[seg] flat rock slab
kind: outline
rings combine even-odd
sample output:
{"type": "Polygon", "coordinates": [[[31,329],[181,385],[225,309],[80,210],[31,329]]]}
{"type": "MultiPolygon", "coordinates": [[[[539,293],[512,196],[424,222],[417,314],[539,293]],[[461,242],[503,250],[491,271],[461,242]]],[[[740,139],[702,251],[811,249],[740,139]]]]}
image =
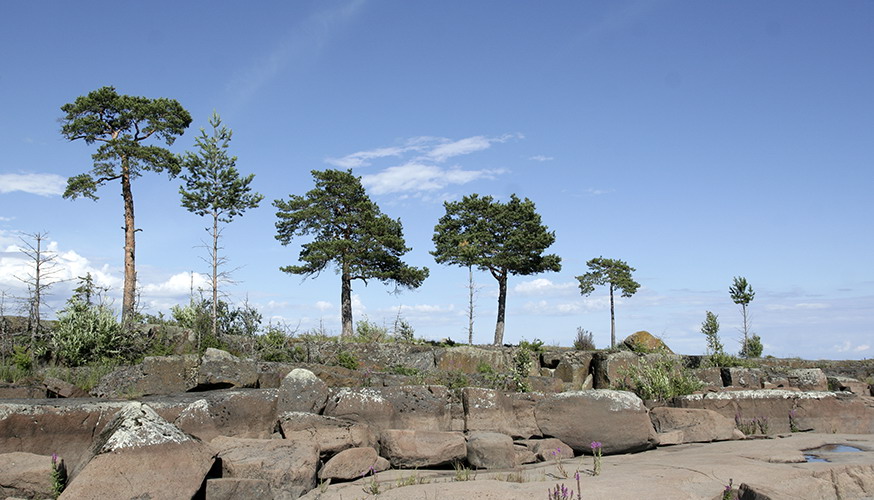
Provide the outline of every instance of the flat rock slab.
{"type": "MultiPolygon", "coordinates": [[[[429,483],[390,489],[399,479],[409,476],[410,471],[392,470],[377,474],[374,480],[383,485],[380,500],[420,498],[448,500],[522,500],[545,498],[545,491],[561,484],[576,492],[573,472],[579,469],[583,498],[629,500],[645,498],[669,498],[673,500],[718,500],[731,478],[736,489],[745,483],[749,490],[769,495],[773,499],[861,499],[874,497],[874,435],[815,434],[803,433],[780,439],[749,440],[686,444],[632,454],[604,456],[601,475],[592,477],[592,456],[578,457],[563,462],[564,469],[570,473],[568,479],[562,479],[553,461],[523,467],[509,478],[520,476],[522,482],[508,481],[508,472],[479,471],[473,481],[453,482],[454,471],[431,471],[420,469],[415,472],[429,483]],[[868,451],[853,453],[833,453],[843,457],[841,462],[823,463],[803,463],[803,451],[829,443],[848,444],[868,451]]],[[[332,485],[322,492],[317,489],[302,497],[308,500],[332,498],[362,498],[363,480],[332,485]]]]}
{"type": "Polygon", "coordinates": [[[22,452],[0,453],[0,497],[43,498],[52,498],[52,482],[50,478],[52,470],[51,457],[22,452]]]}
{"type": "Polygon", "coordinates": [[[319,454],[317,444],[308,441],[298,442],[282,439],[251,439],[219,437],[210,442],[210,447],[217,452],[222,464],[222,477],[252,479],[260,479],[268,481],[275,495],[280,498],[295,498],[315,487],[319,454]]]}
{"type": "Polygon", "coordinates": [[[467,454],[466,441],[463,434],[456,432],[443,432],[400,430],[384,430],[380,437],[381,455],[389,460],[393,467],[411,468],[436,466],[464,460],[467,454]]]}
{"type": "Polygon", "coordinates": [[[545,396],[535,405],[535,413],[538,425],[544,436],[554,437],[561,440],[579,453],[584,452],[591,453],[591,442],[602,442],[603,454],[622,453],[641,451],[652,447],[656,436],[646,408],[641,399],[631,392],[608,390],[590,390],[563,393],[545,396]]]}

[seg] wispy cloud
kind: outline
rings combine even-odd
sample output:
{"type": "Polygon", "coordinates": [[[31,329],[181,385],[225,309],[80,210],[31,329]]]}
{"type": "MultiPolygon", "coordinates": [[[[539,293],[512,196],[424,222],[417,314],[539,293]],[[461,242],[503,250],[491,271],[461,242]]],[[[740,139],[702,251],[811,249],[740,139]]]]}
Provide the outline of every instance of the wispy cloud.
{"type": "Polygon", "coordinates": [[[530,160],[540,162],[545,162],[554,160],[554,157],[542,155],[536,155],[528,158],[530,160]]]}
{"type": "Polygon", "coordinates": [[[53,174],[0,174],[0,194],[2,194],[19,191],[42,196],[62,195],[66,187],[67,179],[61,176],[53,174]]]}
{"type": "Polygon", "coordinates": [[[771,311],[807,310],[813,310],[826,309],[830,307],[828,304],[822,303],[797,303],[795,304],[771,304],[765,305],[764,309],[771,311]]]}
{"type": "Polygon", "coordinates": [[[574,282],[555,283],[548,279],[544,278],[537,278],[532,280],[526,281],[515,285],[513,291],[521,295],[533,295],[556,294],[566,295],[570,292],[576,291],[578,284],[574,282]]]}
{"type": "Polygon", "coordinates": [[[590,188],[585,191],[591,195],[596,196],[597,196],[614,192],[614,190],[612,189],[604,189],[590,188]]]}
{"type": "Polygon", "coordinates": [[[322,50],[345,25],[351,21],[364,4],[364,0],[353,0],[338,7],[316,12],[292,27],[286,36],[270,50],[257,58],[252,65],[239,72],[228,84],[228,92],[233,95],[235,108],[243,106],[262,88],[273,80],[294,62],[318,55],[322,50]]]}
{"type": "MultiPolygon", "coordinates": [[[[482,179],[492,179],[509,171],[504,168],[469,169],[457,164],[449,167],[441,165],[451,159],[489,149],[493,144],[502,143],[515,138],[522,138],[522,134],[507,134],[497,137],[490,137],[479,135],[456,140],[438,137],[424,136],[410,138],[399,145],[383,147],[360,151],[337,158],[327,158],[325,163],[344,168],[353,168],[370,166],[376,160],[389,157],[401,159],[400,164],[387,167],[376,173],[362,176],[362,183],[372,192],[378,195],[396,193],[416,193],[437,191],[452,185],[460,185],[482,179]]],[[[441,197],[452,196],[444,192],[441,197]]]]}
{"type": "Polygon", "coordinates": [[[193,290],[205,289],[209,286],[207,277],[199,273],[190,273],[186,272],[173,275],[163,282],[146,284],[142,287],[142,292],[144,296],[160,297],[177,297],[189,295],[193,286],[193,290]]]}

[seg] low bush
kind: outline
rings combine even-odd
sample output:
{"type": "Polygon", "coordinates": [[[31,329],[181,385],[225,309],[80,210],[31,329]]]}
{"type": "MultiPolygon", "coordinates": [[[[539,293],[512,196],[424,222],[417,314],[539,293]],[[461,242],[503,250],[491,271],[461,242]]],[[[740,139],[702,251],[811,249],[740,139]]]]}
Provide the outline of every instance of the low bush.
{"type": "Polygon", "coordinates": [[[577,331],[573,346],[575,350],[584,351],[591,351],[596,350],[593,338],[593,333],[584,329],[581,327],[577,327],[577,331]]]}
{"type": "Polygon", "coordinates": [[[628,380],[615,385],[614,389],[628,390],[637,394],[643,400],[666,400],[676,396],[689,394],[701,388],[703,384],[691,371],[684,367],[676,357],[666,354],[662,354],[654,359],[641,360],[640,364],[633,364],[625,369],[619,371],[620,376],[628,380]]]}
{"type": "Polygon", "coordinates": [[[50,340],[52,350],[57,360],[68,366],[78,366],[107,359],[130,359],[136,349],[131,335],[125,335],[120,324],[111,310],[103,305],[88,304],[74,297],[60,314],[50,340]]]}

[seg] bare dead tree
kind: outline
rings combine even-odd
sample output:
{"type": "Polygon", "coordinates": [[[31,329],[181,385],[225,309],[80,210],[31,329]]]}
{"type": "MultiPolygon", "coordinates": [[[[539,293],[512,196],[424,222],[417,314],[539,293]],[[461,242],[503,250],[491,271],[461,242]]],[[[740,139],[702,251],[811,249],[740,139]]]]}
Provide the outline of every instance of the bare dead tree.
{"type": "Polygon", "coordinates": [[[0,291],[0,361],[4,366],[6,363],[6,357],[7,351],[11,351],[12,342],[10,342],[11,332],[10,323],[6,314],[7,301],[11,296],[6,289],[0,291]]]}
{"type": "Polygon", "coordinates": [[[27,287],[28,295],[25,299],[27,308],[28,330],[31,334],[31,344],[41,334],[42,306],[50,288],[62,280],[57,279],[57,274],[61,271],[56,261],[58,255],[46,249],[47,232],[37,232],[35,233],[26,233],[19,238],[24,246],[20,250],[31,262],[32,268],[24,277],[16,276],[27,287]]]}

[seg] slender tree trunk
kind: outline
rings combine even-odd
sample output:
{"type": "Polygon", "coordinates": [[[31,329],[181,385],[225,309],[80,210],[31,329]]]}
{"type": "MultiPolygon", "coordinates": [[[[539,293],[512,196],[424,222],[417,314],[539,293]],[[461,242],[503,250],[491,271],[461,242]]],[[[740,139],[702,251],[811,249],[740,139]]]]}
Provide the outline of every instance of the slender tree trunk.
{"type": "Polygon", "coordinates": [[[468,315],[469,323],[468,327],[469,339],[469,345],[473,345],[474,319],[475,311],[474,307],[475,285],[473,278],[472,266],[468,266],[469,270],[469,296],[468,315]]]}
{"type": "Polygon", "coordinates": [[[217,311],[218,289],[218,277],[217,273],[218,263],[218,214],[214,212],[213,215],[213,222],[212,235],[213,239],[212,254],[212,333],[214,338],[218,340],[217,325],[217,311]]]}
{"type": "Polygon", "coordinates": [[[131,187],[131,178],[128,164],[128,160],[125,156],[122,160],[122,174],[121,178],[122,190],[122,195],[124,203],[125,235],[124,260],[124,277],[122,311],[122,323],[126,324],[133,319],[133,315],[135,310],[136,290],[135,247],[135,228],[134,205],[131,187]]]}
{"type": "Polygon", "coordinates": [[[613,285],[611,282],[609,286],[610,298],[610,302],[611,324],[611,348],[615,346],[616,342],[615,341],[615,325],[614,304],[613,289],[613,285]]]}
{"type": "Polygon", "coordinates": [[[341,277],[341,316],[342,328],[341,337],[351,337],[353,334],[353,327],[351,289],[351,278],[345,264],[341,277]]]}
{"type": "Polygon", "coordinates": [[[743,331],[744,338],[743,340],[742,351],[745,356],[749,357],[748,351],[749,333],[748,321],[747,312],[747,305],[742,302],[743,331]]]}
{"type": "Polygon", "coordinates": [[[502,345],[505,325],[505,313],[507,290],[507,274],[505,270],[498,276],[499,290],[498,306],[496,328],[495,332],[494,345],[502,345]]]}
{"type": "Polygon", "coordinates": [[[35,253],[36,257],[35,264],[34,289],[31,315],[32,317],[32,328],[31,347],[34,347],[35,340],[40,331],[40,321],[41,315],[40,311],[41,295],[41,274],[42,254],[41,247],[42,235],[38,232],[35,236],[37,247],[35,253]]]}

